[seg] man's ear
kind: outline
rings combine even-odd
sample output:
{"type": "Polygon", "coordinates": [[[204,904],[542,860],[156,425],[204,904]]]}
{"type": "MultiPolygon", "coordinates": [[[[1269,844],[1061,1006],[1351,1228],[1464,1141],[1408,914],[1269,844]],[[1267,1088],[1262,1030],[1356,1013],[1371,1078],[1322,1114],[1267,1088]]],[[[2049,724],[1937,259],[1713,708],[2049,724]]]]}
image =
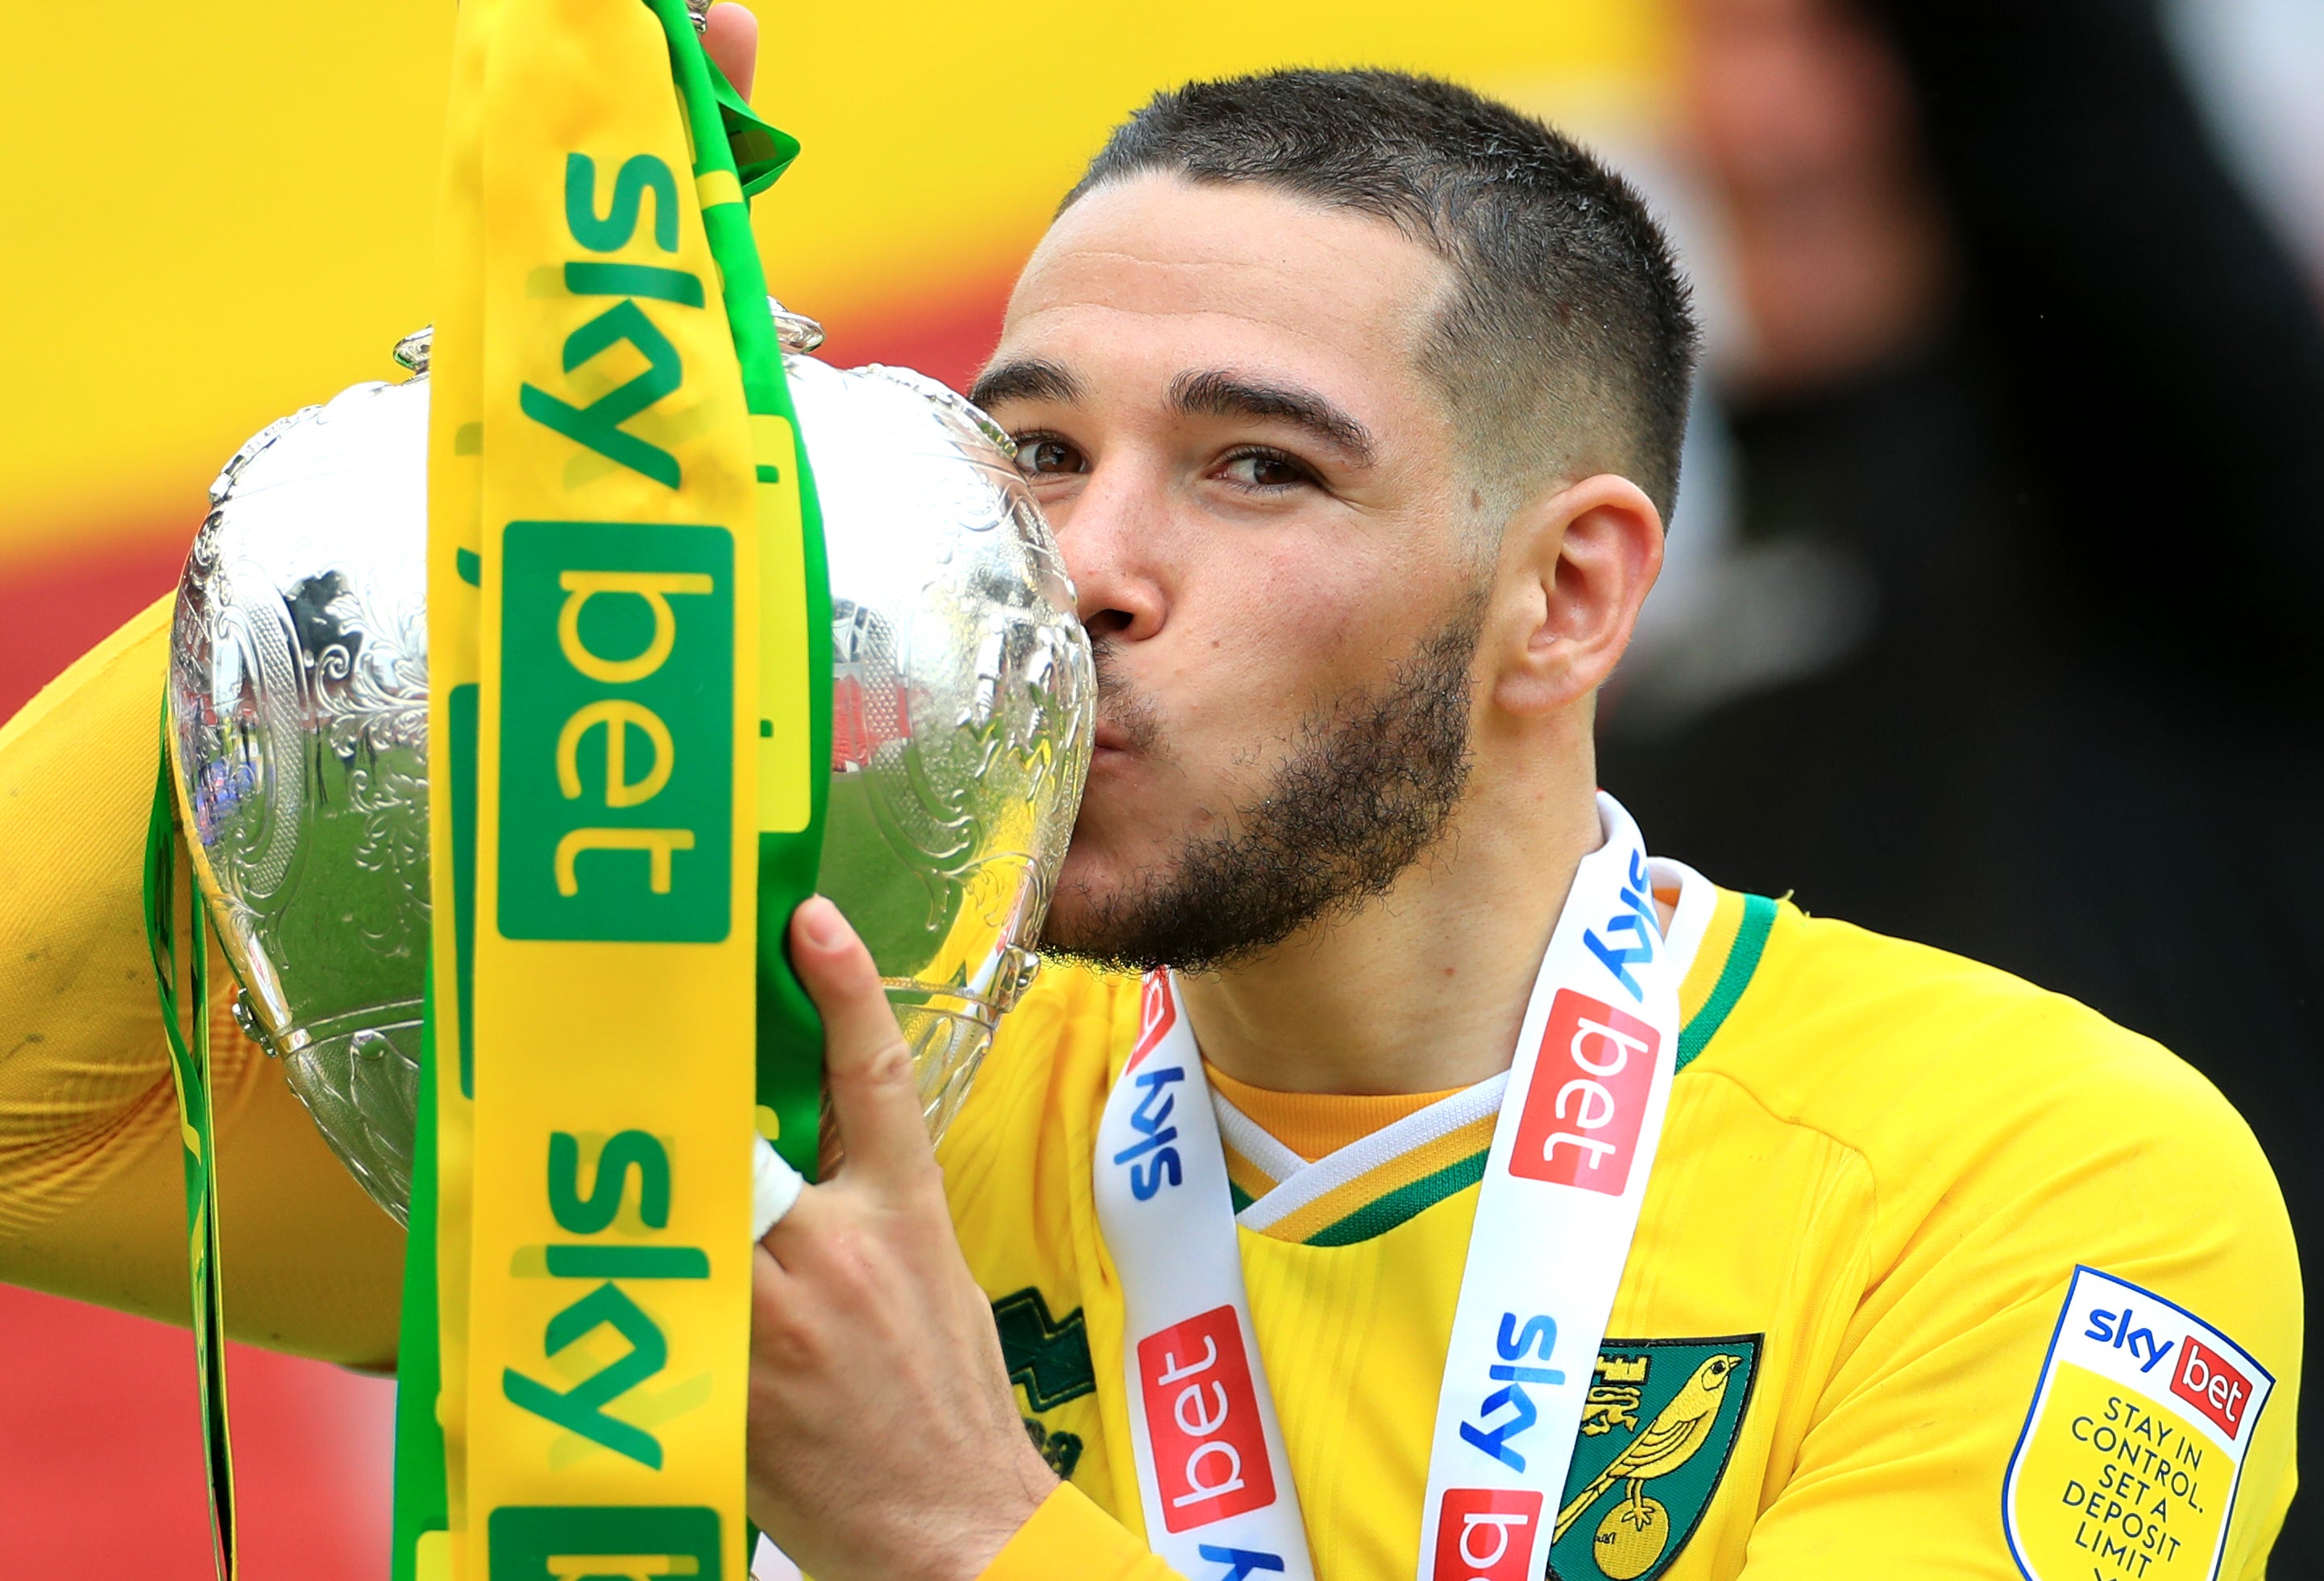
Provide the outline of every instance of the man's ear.
{"type": "Polygon", "coordinates": [[[1614,474],[1589,476],[1519,510],[1503,534],[1500,582],[1506,595],[1495,627],[1499,650],[1490,696],[1497,706],[1518,717],[1541,717],[1564,708],[1589,696],[1606,680],[1628,646],[1641,604],[1659,572],[1664,554],[1664,527],[1656,507],[1636,484],[1614,474]]]}

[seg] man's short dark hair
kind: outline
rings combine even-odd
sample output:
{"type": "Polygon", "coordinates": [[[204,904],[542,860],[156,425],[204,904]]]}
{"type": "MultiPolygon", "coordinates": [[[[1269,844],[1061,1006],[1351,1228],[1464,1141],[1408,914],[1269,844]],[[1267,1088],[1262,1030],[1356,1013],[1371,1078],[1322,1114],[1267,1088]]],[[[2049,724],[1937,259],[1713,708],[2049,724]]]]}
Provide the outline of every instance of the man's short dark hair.
{"type": "Polygon", "coordinates": [[[1149,172],[1171,173],[1199,183],[1253,183],[1386,219],[1447,261],[1455,282],[1421,354],[1486,481],[1521,497],[1547,482],[1609,470],[1632,478],[1667,517],[1674,502],[1698,336],[1686,288],[1664,235],[1632,187],[1568,138],[1535,118],[1450,82],[1391,71],[1290,69],[1190,85],[1161,93],[1115,131],[1059,209],[1100,186],[1149,172]]]}

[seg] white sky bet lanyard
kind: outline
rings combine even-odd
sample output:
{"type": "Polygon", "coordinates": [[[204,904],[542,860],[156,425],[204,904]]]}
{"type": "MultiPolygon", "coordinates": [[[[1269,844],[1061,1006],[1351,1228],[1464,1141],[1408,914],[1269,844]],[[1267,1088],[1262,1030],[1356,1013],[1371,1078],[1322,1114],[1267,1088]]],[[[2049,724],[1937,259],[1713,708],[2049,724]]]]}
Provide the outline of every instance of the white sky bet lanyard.
{"type": "MultiPolygon", "coordinates": [[[[1635,823],[1602,792],[1597,800],[1606,843],[1581,863],[1527,1004],[1481,1188],[1438,1405],[1421,1535],[1418,1581],[1533,1581],[1544,1574],[1582,1405],[1633,1234],[1667,1105],[1679,1032],[1678,987],[1715,904],[1710,884],[1679,864],[1648,861],[1635,823]],[[1682,890],[1667,938],[1656,920],[1654,883],[1682,890]]],[[[1094,1194],[1105,1241],[1121,1279],[1127,1310],[1126,1389],[1148,1545],[1194,1581],[1302,1581],[1314,1576],[1296,1490],[1251,1326],[1222,1146],[1198,1049],[1168,975],[1146,981],[1139,1040],[1109,1097],[1098,1136],[1094,1194]]]]}

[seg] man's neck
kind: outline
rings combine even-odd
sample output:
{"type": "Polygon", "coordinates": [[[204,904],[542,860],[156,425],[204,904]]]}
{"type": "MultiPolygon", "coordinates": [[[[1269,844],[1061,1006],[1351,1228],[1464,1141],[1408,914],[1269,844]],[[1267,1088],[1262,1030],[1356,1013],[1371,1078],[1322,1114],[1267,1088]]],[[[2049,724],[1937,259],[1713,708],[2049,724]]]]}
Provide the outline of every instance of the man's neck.
{"type": "Polygon", "coordinates": [[[1253,1086],[1281,1091],[1356,1094],[1421,1093],[1471,1085],[1508,1068],[1533,984],[1581,860],[1602,843],[1585,751],[1572,784],[1508,786],[1499,796],[1472,780],[1471,793],[1431,852],[1401,877],[1389,893],[1306,930],[1254,960],[1215,972],[1181,976],[1181,990],[1202,1052],[1216,1067],[1253,1086]]]}

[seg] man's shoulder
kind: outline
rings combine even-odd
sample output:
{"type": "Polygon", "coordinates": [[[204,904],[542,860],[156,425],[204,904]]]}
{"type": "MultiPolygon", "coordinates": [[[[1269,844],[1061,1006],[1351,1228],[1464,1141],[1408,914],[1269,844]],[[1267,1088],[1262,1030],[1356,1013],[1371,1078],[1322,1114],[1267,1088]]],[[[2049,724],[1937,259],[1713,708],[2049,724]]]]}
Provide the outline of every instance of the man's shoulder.
{"type": "Polygon", "coordinates": [[[1910,1197],[1914,1178],[1939,1190],[1946,1180],[1974,1175],[2002,1193],[2032,1187],[2037,1179],[2125,1168],[2197,1194],[2246,1189],[2282,1212],[2274,1179],[2246,1124],[2209,1082],[2170,1050],[2070,998],[1962,957],[1803,913],[1787,903],[1774,907],[1755,971],[1701,1055],[1700,1068],[1731,1079],[1777,1117],[1817,1129],[1866,1157],[1886,1197],[1910,1197]]]}
{"type": "MultiPolygon", "coordinates": [[[[2194,1397],[2178,1373],[2151,1369],[2170,1344],[2174,1364],[2191,1354],[2190,1334],[2216,1331],[2274,1377],[2281,1396],[2237,1447],[2244,1510],[2229,1511],[2216,1457],[2200,1491],[2171,1499],[2190,1550],[2209,1554],[2217,1523],[2233,1514],[2228,1556],[2261,1551],[2287,1497],[2301,1363],[2301,1308],[2296,1258],[2280,1191],[2248,1128],[2206,1079],[2163,1048],[2070,1000],[1978,963],[1762,901],[1747,903],[1762,923],[1753,967],[1682,1077],[1671,1137],[1666,1219],[1714,1236],[1760,1228],[1771,1253],[1764,1288],[1736,1280],[1729,1299],[1768,1304],[1802,1360],[1786,1401],[1819,1423],[1797,1466],[1805,1482],[1827,1488],[1850,1465],[1911,1465],[1886,1491],[1859,1480],[1851,1497],[1783,1499],[1753,1532],[1752,1553],[1782,1569],[1843,1541],[1877,1544],[1905,1520],[1943,1521],[1924,1559],[1934,1567],[2008,1569],[1996,1514],[2017,1552],[2135,1551],[2080,1499],[2104,1470],[2081,1410],[2167,1415],[2194,1397]],[[2101,1289],[2135,1297],[2147,1348],[2130,1375],[2079,1373],[2058,1338],[2076,1295],[2101,1289]],[[2169,1305],[2191,1318],[2167,1335],[2153,1317],[2169,1305]]],[[[2133,1514],[2164,1530],[2149,1498],[2133,1514]]]]}

